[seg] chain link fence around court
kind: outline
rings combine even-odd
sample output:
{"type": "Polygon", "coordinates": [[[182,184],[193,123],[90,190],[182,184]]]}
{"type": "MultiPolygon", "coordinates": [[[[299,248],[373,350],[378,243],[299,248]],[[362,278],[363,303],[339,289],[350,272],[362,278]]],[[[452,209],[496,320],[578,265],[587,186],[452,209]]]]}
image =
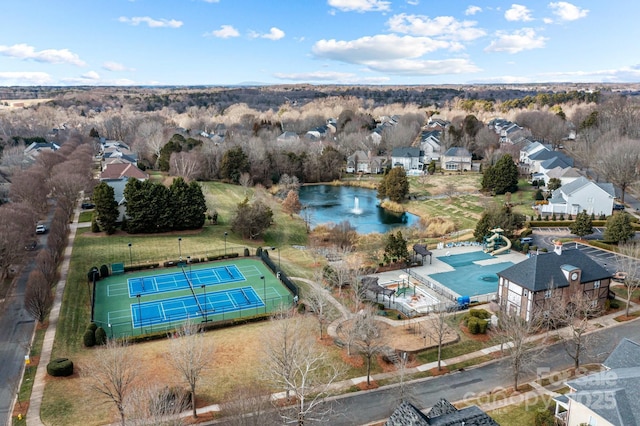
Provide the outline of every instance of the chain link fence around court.
{"type": "Polygon", "coordinates": [[[205,311],[185,319],[183,315],[173,321],[170,314],[166,314],[164,319],[156,318],[141,318],[140,322],[141,326],[134,326],[133,320],[123,321],[108,323],[98,320],[94,321],[96,325],[103,328],[109,338],[121,338],[139,336],[157,333],[165,331],[170,333],[186,321],[189,320],[197,324],[201,324],[206,327],[215,327],[234,320],[245,318],[251,318],[263,316],[279,311],[283,307],[290,307],[294,302],[294,295],[288,294],[283,296],[268,298],[265,305],[261,303],[252,306],[240,307],[235,311],[217,313],[213,311],[205,311]]]}

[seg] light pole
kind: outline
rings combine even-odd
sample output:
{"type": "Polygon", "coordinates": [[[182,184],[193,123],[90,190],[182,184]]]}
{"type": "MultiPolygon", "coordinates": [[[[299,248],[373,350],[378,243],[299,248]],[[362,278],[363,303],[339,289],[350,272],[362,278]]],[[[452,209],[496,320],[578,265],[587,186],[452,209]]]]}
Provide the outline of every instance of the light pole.
{"type": "Polygon", "coordinates": [[[187,262],[189,265],[189,280],[191,284],[193,284],[192,280],[191,267],[191,257],[189,256],[187,256],[187,262]]]}
{"type": "Polygon", "coordinates": [[[132,266],[132,244],[130,241],[128,244],[130,256],[130,266],[132,266]]]}
{"type": "Polygon", "coordinates": [[[264,313],[265,311],[265,315],[267,311],[266,304],[267,306],[266,300],[267,302],[266,295],[266,282],[265,277],[263,274],[260,278],[262,279],[263,283],[263,296],[265,308],[264,313]]]}
{"type": "Polygon", "coordinates": [[[142,335],[142,321],[141,304],[141,294],[137,294],[136,296],[138,300],[139,315],[140,329],[142,335]]]}
{"type": "Polygon", "coordinates": [[[278,253],[278,267],[279,271],[281,269],[280,256],[280,251],[279,247],[271,247],[271,249],[272,251],[277,249],[278,253]]]}
{"type": "Polygon", "coordinates": [[[228,232],[224,232],[224,254],[226,257],[226,245],[228,232]]]}
{"type": "Polygon", "coordinates": [[[178,237],[179,254],[179,258],[180,262],[182,260],[181,249],[181,242],[182,238],[180,237],[178,237]]]}

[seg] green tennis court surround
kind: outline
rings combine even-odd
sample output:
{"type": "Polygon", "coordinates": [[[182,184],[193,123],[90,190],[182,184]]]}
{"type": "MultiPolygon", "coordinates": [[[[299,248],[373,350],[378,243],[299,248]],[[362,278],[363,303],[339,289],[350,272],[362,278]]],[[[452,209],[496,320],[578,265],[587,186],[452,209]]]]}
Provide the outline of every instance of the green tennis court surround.
{"type": "Polygon", "coordinates": [[[94,322],[105,329],[109,337],[123,337],[173,329],[186,320],[201,322],[215,322],[267,314],[285,306],[291,306],[294,295],[262,261],[256,258],[237,258],[227,261],[200,263],[177,267],[141,271],[120,275],[113,275],[96,282],[94,322]]]}

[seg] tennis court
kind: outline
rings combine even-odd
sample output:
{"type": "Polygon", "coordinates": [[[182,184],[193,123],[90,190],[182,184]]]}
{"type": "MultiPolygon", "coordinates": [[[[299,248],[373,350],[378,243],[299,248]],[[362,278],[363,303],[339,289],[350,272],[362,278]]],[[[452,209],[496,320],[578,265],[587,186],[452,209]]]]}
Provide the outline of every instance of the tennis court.
{"type": "Polygon", "coordinates": [[[246,257],[207,263],[195,263],[186,266],[140,271],[126,274],[112,275],[97,282],[95,294],[94,321],[97,325],[103,327],[110,337],[123,337],[173,329],[186,320],[201,322],[206,321],[214,322],[260,315],[278,310],[282,306],[292,306],[293,294],[259,258],[246,257]]]}
{"type": "MultiPolygon", "coordinates": [[[[168,273],[146,277],[130,278],[127,279],[127,285],[129,297],[133,297],[139,294],[150,294],[166,292],[189,288],[189,281],[194,287],[211,286],[226,283],[246,281],[244,276],[234,264],[229,266],[220,266],[194,270],[186,267],[181,271],[172,273],[168,273]]],[[[115,284],[109,287],[109,293],[114,295],[123,290],[121,285],[115,284]]]]}

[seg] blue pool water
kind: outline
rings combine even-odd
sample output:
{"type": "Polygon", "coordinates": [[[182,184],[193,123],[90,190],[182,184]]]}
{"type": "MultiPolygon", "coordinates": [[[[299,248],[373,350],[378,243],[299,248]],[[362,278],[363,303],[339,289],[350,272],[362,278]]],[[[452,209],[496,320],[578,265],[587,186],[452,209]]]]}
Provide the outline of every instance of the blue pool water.
{"type": "Polygon", "coordinates": [[[498,284],[498,278],[497,273],[513,265],[513,262],[502,262],[483,266],[476,263],[477,261],[490,259],[494,257],[482,251],[476,251],[462,254],[438,257],[438,259],[454,267],[454,271],[439,273],[430,275],[431,278],[452,290],[460,296],[473,296],[497,292],[498,284]]]}

